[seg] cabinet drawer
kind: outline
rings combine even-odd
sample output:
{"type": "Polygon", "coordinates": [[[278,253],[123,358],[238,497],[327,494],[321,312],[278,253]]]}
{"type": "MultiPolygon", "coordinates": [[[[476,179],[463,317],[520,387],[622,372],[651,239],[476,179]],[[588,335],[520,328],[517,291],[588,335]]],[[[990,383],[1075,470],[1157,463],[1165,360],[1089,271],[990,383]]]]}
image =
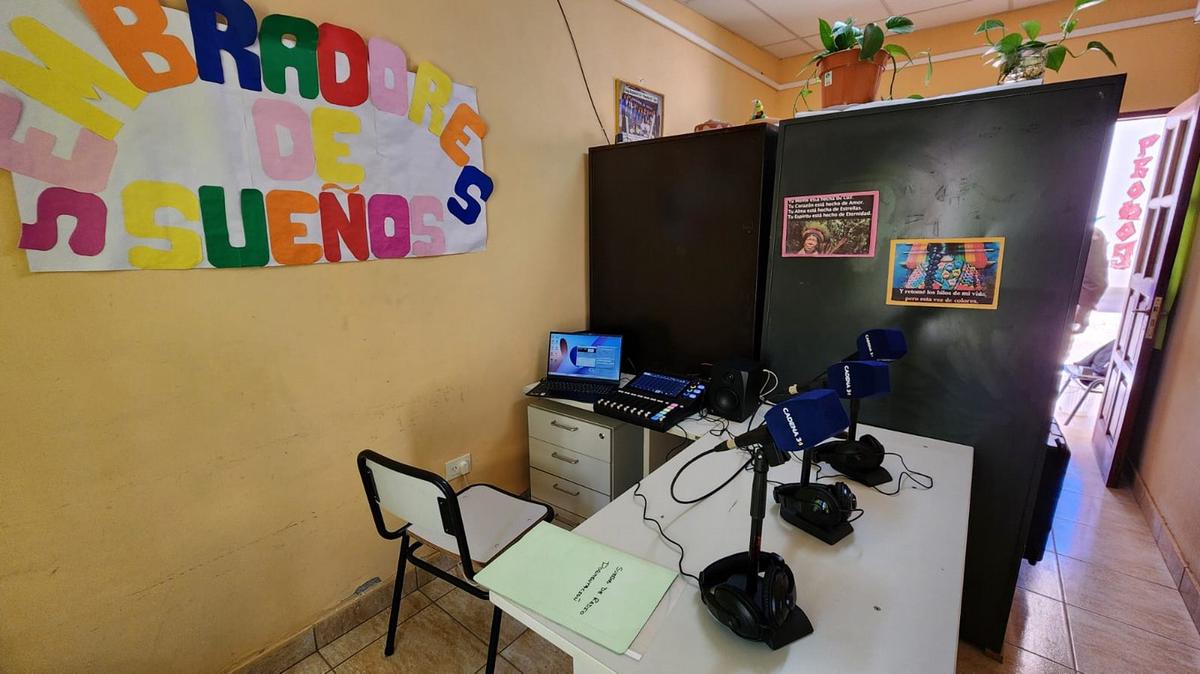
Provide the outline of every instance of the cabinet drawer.
{"type": "Polygon", "coordinates": [[[561,477],[607,495],[611,495],[611,464],[603,462],[589,456],[556,446],[531,437],[529,441],[529,455],[531,467],[536,468],[555,476],[561,477]]]}
{"type": "Polygon", "coordinates": [[[549,503],[554,506],[586,518],[590,516],[609,503],[609,497],[565,479],[551,475],[535,468],[530,468],[531,492],[534,499],[549,503]]]}
{"type": "Polygon", "coordinates": [[[611,462],[611,451],[612,429],[571,416],[557,413],[530,405],[528,409],[529,436],[605,462],[611,462]]]}

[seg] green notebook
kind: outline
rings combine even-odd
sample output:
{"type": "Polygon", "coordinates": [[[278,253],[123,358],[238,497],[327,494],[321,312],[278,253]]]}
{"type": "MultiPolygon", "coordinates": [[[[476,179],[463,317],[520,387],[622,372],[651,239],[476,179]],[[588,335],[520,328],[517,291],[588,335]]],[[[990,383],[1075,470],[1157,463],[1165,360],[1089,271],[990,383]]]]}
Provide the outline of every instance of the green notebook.
{"type": "Polygon", "coordinates": [[[562,625],[617,653],[626,652],[676,577],[676,572],[567,531],[543,521],[474,576],[477,582],[509,600],[562,625]]]}

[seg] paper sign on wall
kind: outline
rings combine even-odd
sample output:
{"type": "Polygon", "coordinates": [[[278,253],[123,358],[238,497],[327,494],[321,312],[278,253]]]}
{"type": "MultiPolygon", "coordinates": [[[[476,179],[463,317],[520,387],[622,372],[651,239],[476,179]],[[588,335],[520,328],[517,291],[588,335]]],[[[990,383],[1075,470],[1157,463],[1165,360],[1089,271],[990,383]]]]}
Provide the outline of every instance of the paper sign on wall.
{"type": "Polygon", "coordinates": [[[1004,249],[1004,237],[988,238],[924,239],[898,239],[891,242],[887,304],[982,309],[996,309],[998,305],[1004,249]]]}
{"type": "Polygon", "coordinates": [[[783,216],[782,257],[874,257],[879,195],[878,191],[786,197],[783,203],[783,216]]]}
{"type": "Polygon", "coordinates": [[[244,0],[188,0],[188,13],[162,8],[155,0],[6,0],[0,8],[0,167],[13,172],[22,229],[20,243],[34,272],[292,265],[453,254],[483,250],[487,235],[485,206],[494,186],[483,169],[482,141],[489,127],[479,114],[474,88],[457,84],[432,63],[422,62],[411,71],[403,49],[376,36],[368,40],[348,28],[279,14],[258,17],[244,0]]]}

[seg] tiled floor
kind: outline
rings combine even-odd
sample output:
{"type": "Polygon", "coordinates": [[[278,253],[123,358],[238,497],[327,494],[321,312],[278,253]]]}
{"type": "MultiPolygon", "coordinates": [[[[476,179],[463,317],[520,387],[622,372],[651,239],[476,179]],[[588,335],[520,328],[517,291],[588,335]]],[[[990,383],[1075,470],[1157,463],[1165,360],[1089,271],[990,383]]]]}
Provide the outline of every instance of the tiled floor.
{"type": "MultiPolygon", "coordinates": [[[[380,612],[287,670],[284,674],[398,674],[403,673],[426,674],[456,673],[471,674],[484,671],[493,606],[420,570],[415,577],[419,588],[403,597],[394,655],[385,657],[383,652],[390,608],[380,612]]],[[[567,655],[507,615],[501,622],[500,651],[496,671],[501,674],[570,674],[573,665],[567,655]]],[[[457,561],[439,553],[429,559],[441,567],[449,567],[457,561]]]]}
{"type": "MultiPolygon", "coordinates": [[[[971,646],[959,645],[959,672],[1067,674],[1074,671],[1092,674],[1139,672],[1200,672],[1200,638],[1145,520],[1129,489],[1107,490],[1089,441],[1100,396],[1093,394],[1070,425],[1062,427],[1073,454],[1051,534],[1052,549],[1036,567],[1023,562],[1006,638],[1003,663],[995,662],[971,646]]],[[[1077,398],[1065,394],[1058,409],[1060,424],[1077,398]]]]}

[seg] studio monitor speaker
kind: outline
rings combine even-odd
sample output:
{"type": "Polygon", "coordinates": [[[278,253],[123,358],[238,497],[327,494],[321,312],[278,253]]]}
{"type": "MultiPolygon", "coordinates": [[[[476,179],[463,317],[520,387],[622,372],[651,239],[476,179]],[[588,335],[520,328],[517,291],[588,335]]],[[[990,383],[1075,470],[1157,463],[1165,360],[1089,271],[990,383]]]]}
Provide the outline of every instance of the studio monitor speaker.
{"type": "Polygon", "coordinates": [[[744,358],[734,358],[713,365],[706,397],[706,404],[711,413],[724,418],[739,422],[746,420],[760,406],[759,396],[762,390],[766,375],[760,363],[744,358]]]}

